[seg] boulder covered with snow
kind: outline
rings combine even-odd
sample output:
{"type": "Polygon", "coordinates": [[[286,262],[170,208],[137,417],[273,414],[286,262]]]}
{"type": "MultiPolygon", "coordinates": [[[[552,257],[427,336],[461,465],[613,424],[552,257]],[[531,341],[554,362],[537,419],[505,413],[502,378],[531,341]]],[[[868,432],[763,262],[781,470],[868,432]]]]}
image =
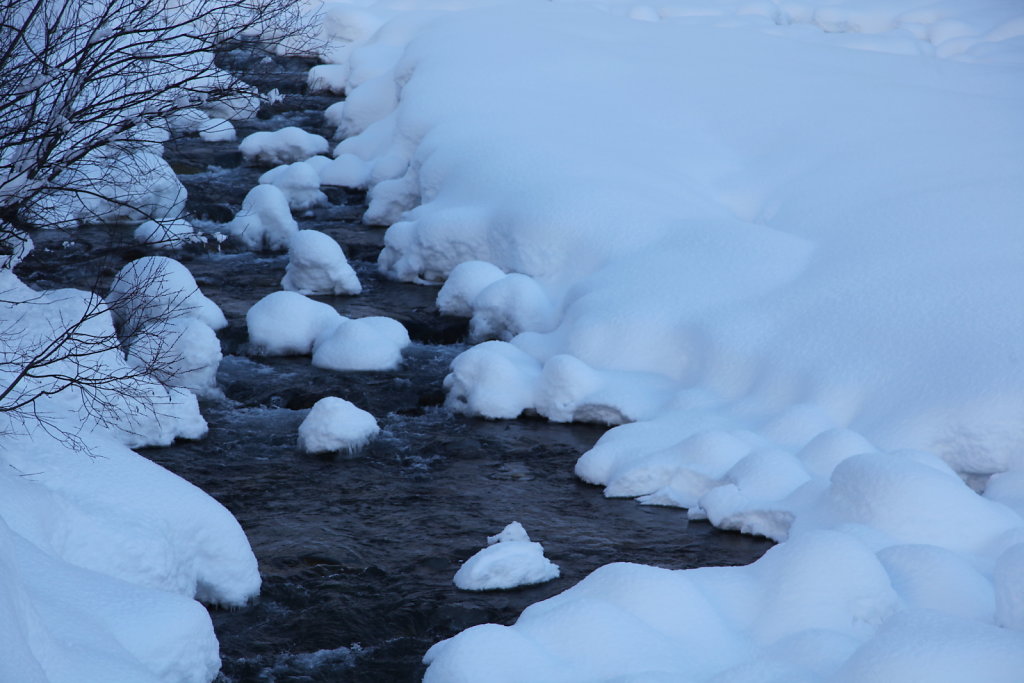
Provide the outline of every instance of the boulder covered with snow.
{"type": "Polygon", "coordinates": [[[309,133],[297,127],[290,126],[274,131],[259,131],[246,136],[239,145],[239,149],[248,160],[269,165],[278,165],[301,161],[314,155],[327,153],[329,146],[328,141],[320,135],[309,133]]]}
{"type": "Polygon", "coordinates": [[[333,238],[321,232],[313,230],[300,230],[293,237],[289,246],[289,261],[281,285],[285,290],[294,291],[307,295],[318,294],[342,294],[355,295],[361,292],[362,288],[357,275],[349,264],[341,247],[333,238]]]}
{"type": "Polygon", "coordinates": [[[201,139],[207,142],[231,142],[236,140],[236,131],[233,125],[229,120],[222,118],[210,118],[205,121],[199,123],[196,129],[201,139]]]}
{"type": "Polygon", "coordinates": [[[260,184],[250,190],[243,201],[241,209],[232,221],[225,226],[228,233],[250,249],[282,250],[287,248],[298,227],[297,223],[292,216],[287,197],[280,188],[269,184],[260,184]]]}
{"type": "Polygon", "coordinates": [[[201,239],[194,231],[193,227],[186,219],[179,219],[160,221],[146,221],[139,225],[134,232],[136,242],[162,249],[163,248],[171,249],[180,247],[191,242],[201,239]]]}
{"type": "Polygon", "coordinates": [[[194,317],[216,331],[227,326],[227,321],[219,306],[202,293],[190,271],[176,260],[162,256],[146,256],[125,264],[115,277],[106,300],[122,326],[135,327],[146,323],[181,317],[194,317]]]}
{"type": "Polygon", "coordinates": [[[313,350],[312,364],[316,367],[340,371],[373,371],[392,370],[401,363],[403,349],[411,343],[405,326],[393,319],[379,316],[372,316],[358,319],[344,320],[329,332],[317,340],[313,350]]]}
{"type": "Polygon", "coordinates": [[[247,310],[246,319],[252,353],[266,355],[305,355],[311,353],[315,342],[345,319],[331,306],[291,291],[277,291],[266,296],[247,310]]]}
{"type": "Polygon", "coordinates": [[[344,451],[353,452],[362,447],[372,439],[380,430],[374,417],[350,402],[336,397],[324,397],[315,404],[299,427],[298,434],[299,448],[308,453],[316,453],[344,451]]]}
{"type": "Polygon", "coordinates": [[[289,164],[277,166],[261,175],[258,181],[262,184],[270,184],[276,186],[285,194],[290,208],[297,211],[301,211],[326,204],[328,199],[320,189],[320,177],[315,167],[306,161],[299,161],[289,164]]]}
{"type": "Polygon", "coordinates": [[[530,541],[528,534],[519,522],[512,522],[498,534],[487,538],[488,546],[464,562],[454,577],[455,586],[463,590],[500,590],[541,583],[558,578],[560,571],[558,567],[545,557],[541,544],[530,541]]]}

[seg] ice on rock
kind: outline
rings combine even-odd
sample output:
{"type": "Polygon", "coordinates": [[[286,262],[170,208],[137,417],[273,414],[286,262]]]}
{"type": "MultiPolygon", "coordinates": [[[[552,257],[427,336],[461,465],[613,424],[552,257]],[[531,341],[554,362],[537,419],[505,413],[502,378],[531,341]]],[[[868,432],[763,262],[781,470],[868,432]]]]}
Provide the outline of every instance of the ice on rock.
{"type": "Polygon", "coordinates": [[[165,221],[147,221],[139,225],[134,233],[134,237],[137,242],[159,248],[178,248],[199,238],[194,231],[193,226],[186,220],[180,219],[165,221]]]}
{"type": "Polygon", "coordinates": [[[281,250],[287,248],[294,234],[298,232],[298,226],[291,213],[287,197],[281,189],[273,185],[261,184],[249,191],[243,201],[241,209],[232,221],[225,226],[227,231],[250,249],[281,250]]]}
{"type": "Polygon", "coordinates": [[[487,538],[488,546],[465,561],[455,575],[454,584],[462,590],[500,590],[541,583],[557,578],[560,574],[559,568],[545,557],[542,545],[531,541],[525,530],[519,522],[512,522],[498,534],[487,538]]]}
{"type": "Polygon", "coordinates": [[[437,295],[436,304],[442,314],[470,318],[473,314],[473,303],[477,296],[489,286],[505,277],[505,272],[493,264],[483,261],[466,261],[453,268],[437,295]]]}
{"type": "Polygon", "coordinates": [[[247,159],[263,164],[274,165],[286,164],[307,159],[312,156],[326,153],[329,148],[328,140],[319,135],[309,133],[297,127],[290,126],[274,131],[258,131],[247,136],[239,145],[239,149],[247,159]]]}
{"type": "Polygon", "coordinates": [[[377,371],[395,369],[402,361],[402,350],[411,343],[408,334],[403,325],[394,319],[377,316],[345,320],[319,338],[313,349],[312,364],[316,367],[340,371],[377,371]]]}
{"type": "Polygon", "coordinates": [[[340,245],[331,237],[321,232],[313,230],[300,230],[293,237],[289,246],[289,261],[281,285],[283,289],[307,295],[322,294],[338,294],[356,295],[363,291],[358,277],[348,262],[340,245]]]}
{"type": "Polygon", "coordinates": [[[336,452],[344,450],[351,453],[363,447],[380,431],[375,418],[369,413],[357,407],[349,401],[335,397],[326,397],[316,402],[300,426],[298,432],[299,448],[308,453],[336,452]]]}
{"type": "Polygon", "coordinates": [[[259,183],[273,185],[281,190],[286,196],[290,209],[298,211],[304,211],[327,203],[327,197],[320,189],[320,176],[314,166],[305,161],[300,161],[289,164],[275,167],[260,176],[259,183]]]}
{"type": "Polygon", "coordinates": [[[207,142],[231,142],[236,140],[236,131],[232,123],[226,119],[222,118],[211,118],[198,124],[196,129],[201,139],[207,142]]]}
{"type": "Polygon", "coordinates": [[[330,305],[316,301],[296,292],[278,291],[265,296],[247,311],[246,319],[251,349],[254,353],[273,356],[282,355],[307,355],[311,353],[316,340],[345,319],[330,305]]]}

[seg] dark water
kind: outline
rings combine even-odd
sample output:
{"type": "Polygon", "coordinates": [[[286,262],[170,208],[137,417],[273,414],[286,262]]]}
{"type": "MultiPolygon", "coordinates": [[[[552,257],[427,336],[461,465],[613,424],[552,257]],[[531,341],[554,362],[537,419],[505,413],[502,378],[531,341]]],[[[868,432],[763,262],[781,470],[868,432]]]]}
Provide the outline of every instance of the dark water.
{"type": "MultiPolygon", "coordinates": [[[[221,305],[231,324],[221,335],[226,356],[219,375],[225,398],[203,404],[211,432],[204,440],[144,451],[147,456],[209,492],[236,515],[253,545],[264,581],[261,597],[245,609],[211,611],[223,655],[222,681],[418,681],[423,674],[422,654],[435,642],[481,622],[512,623],[524,607],[568,588],[600,565],[626,560],[674,568],[748,563],[761,555],[770,543],[690,522],[681,510],[640,506],[631,500],[605,500],[600,489],[582,484],[571,474],[576,458],[596,441],[603,429],[585,425],[556,425],[530,419],[496,423],[451,415],[443,409],[440,383],[452,358],[461,350],[466,321],[442,318],[433,307],[435,289],[383,280],[374,267],[383,231],[361,225],[362,193],[339,190],[330,193],[332,205],[300,217],[300,227],[327,231],[343,245],[365,288],[359,297],[320,297],[347,316],[386,315],[402,320],[415,340],[398,371],[341,373],[312,368],[308,358],[247,358],[244,312],[259,298],[277,289],[287,260],[283,255],[216,252],[197,247],[171,254],[188,265],[205,293],[221,305]],[[511,591],[482,593],[457,591],[451,581],[460,563],[485,545],[485,538],[517,519],[563,571],[558,581],[511,591]],[[328,395],[344,397],[377,416],[383,434],[359,453],[324,458],[303,454],[295,448],[297,427],[315,400],[328,395]]],[[[131,228],[102,226],[77,232],[72,242],[54,234],[41,239],[36,253],[21,268],[22,276],[43,286],[93,286],[145,251],[131,244],[131,228]]],[[[190,210],[200,219],[228,221],[263,169],[243,166],[235,144],[185,140],[170,146],[167,155],[190,191],[190,210]]],[[[265,77],[294,95],[238,128],[240,134],[294,124],[322,133],[320,113],[332,98],[302,96],[297,84],[308,64],[292,62],[265,77]]]]}

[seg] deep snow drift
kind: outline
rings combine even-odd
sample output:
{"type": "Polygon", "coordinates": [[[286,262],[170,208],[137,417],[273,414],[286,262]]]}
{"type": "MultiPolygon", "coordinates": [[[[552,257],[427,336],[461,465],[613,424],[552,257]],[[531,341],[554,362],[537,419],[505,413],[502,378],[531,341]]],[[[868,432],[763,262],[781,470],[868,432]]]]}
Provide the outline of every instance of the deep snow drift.
{"type": "MultiPolygon", "coordinates": [[[[207,611],[192,599],[239,606],[258,593],[261,578],[246,536],[230,513],[202,491],[127,448],[169,443],[177,437],[198,438],[207,432],[194,395],[182,388],[139,377],[133,391],[105,395],[119,403],[103,422],[85,407],[82,394],[72,389],[39,398],[33,407],[45,420],[17,421],[14,413],[2,413],[3,448],[0,452],[0,611],[5,656],[0,657],[0,681],[209,681],[220,667],[217,644],[207,611]]],[[[211,390],[212,375],[201,372],[210,362],[214,373],[221,349],[211,327],[225,324],[220,310],[197,290],[185,267],[161,256],[129,264],[118,276],[109,299],[123,325],[138,316],[147,321],[162,316],[169,329],[136,336],[137,345],[162,337],[175,349],[175,362],[198,364],[182,377],[185,385],[200,391],[211,390]],[[149,285],[150,291],[129,301],[129,283],[149,285]],[[154,277],[154,266],[161,266],[163,275],[154,277]]],[[[114,316],[90,294],[71,289],[35,293],[6,270],[0,272],[0,329],[6,331],[4,361],[20,349],[33,351],[52,339],[54,320],[72,321],[90,310],[98,310],[79,330],[83,336],[103,339],[114,333],[114,316]]],[[[86,358],[85,372],[108,377],[132,374],[133,362],[153,349],[132,344],[127,357],[115,346],[86,358]]],[[[15,386],[22,397],[58,386],[53,378],[76,371],[69,357],[44,368],[46,373],[15,386]]],[[[15,365],[3,363],[0,386],[8,387],[15,365]]]]}
{"type": "Polygon", "coordinates": [[[752,567],[675,572],[640,567],[608,566],[563,595],[530,608],[513,627],[478,626],[430,650],[427,680],[766,680],[1015,680],[1024,661],[1018,572],[1024,538],[1024,389],[1020,339],[1024,338],[1024,116],[1024,14],[1014,3],[911,0],[895,2],[439,2],[332,4],[324,25],[335,46],[311,80],[348,98],[329,113],[344,139],[334,150],[339,178],[370,191],[366,223],[390,225],[379,267],[395,279],[440,283],[439,309],[470,317],[474,346],[457,359],[445,384],[452,409],[496,419],[534,412],[556,421],[584,420],[618,424],[577,464],[577,474],[614,495],[688,508],[692,517],[785,541],[752,567]]]}

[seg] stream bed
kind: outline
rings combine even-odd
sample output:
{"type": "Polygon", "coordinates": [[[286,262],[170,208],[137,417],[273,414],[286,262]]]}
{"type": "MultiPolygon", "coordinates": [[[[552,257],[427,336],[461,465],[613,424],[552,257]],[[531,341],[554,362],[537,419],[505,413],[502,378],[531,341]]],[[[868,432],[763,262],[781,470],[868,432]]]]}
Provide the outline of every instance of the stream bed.
{"type": "MultiPolygon", "coordinates": [[[[354,297],[318,297],[349,317],[385,315],[405,323],[414,341],[399,369],[392,372],[339,373],[313,368],[308,357],[250,357],[244,317],[250,305],[279,288],[288,256],[201,245],[167,253],[190,268],[204,293],[222,306],[230,325],[220,334],[225,356],[218,377],[225,396],[201,404],[211,430],[204,439],[141,452],[214,496],[239,519],[259,560],[263,583],[262,595],[245,609],[210,609],[222,650],[222,683],[252,681],[413,682],[423,677],[422,655],[435,642],[481,622],[511,624],[526,606],[567,589],[602,564],[624,560],[674,568],[751,563],[771,545],[768,541],[714,529],[706,523],[688,522],[685,511],[604,498],[600,488],[585,485],[573,476],[573,463],[605,430],[599,426],[552,424],[535,418],[500,422],[455,416],[444,409],[441,382],[453,357],[465,348],[466,321],[439,316],[433,304],[437,289],[386,280],[375,269],[384,230],[361,225],[364,193],[337,188],[328,192],[331,204],[298,217],[300,227],[322,230],[340,242],[363,283],[364,293],[354,297]],[[486,539],[515,519],[561,568],[561,578],[541,585],[500,592],[457,591],[451,580],[461,562],[486,545],[486,539]],[[361,451],[318,458],[296,448],[297,427],[315,401],[328,395],[343,397],[376,416],[383,433],[361,451]]],[[[41,235],[35,252],[19,269],[23,279],[40,287],[89,286],[108,281],[122,264],[152,251],[133,244],[128,226],[95,226],[69,236],[41,235]]],[[[229,220],[264,169],[245,165],[234,142],[210,143],[188,138],[168,144],[166,156],[189,191],[189,212],[205,228],[229,220]]],[[[282,62],[266,78],[286,93],[283,101],[263,109],[259,118],[238,124],[239,136],[294,125],[329,136],[321,111],[337,98],[302,93],[306,62],[282,62]]]]}

